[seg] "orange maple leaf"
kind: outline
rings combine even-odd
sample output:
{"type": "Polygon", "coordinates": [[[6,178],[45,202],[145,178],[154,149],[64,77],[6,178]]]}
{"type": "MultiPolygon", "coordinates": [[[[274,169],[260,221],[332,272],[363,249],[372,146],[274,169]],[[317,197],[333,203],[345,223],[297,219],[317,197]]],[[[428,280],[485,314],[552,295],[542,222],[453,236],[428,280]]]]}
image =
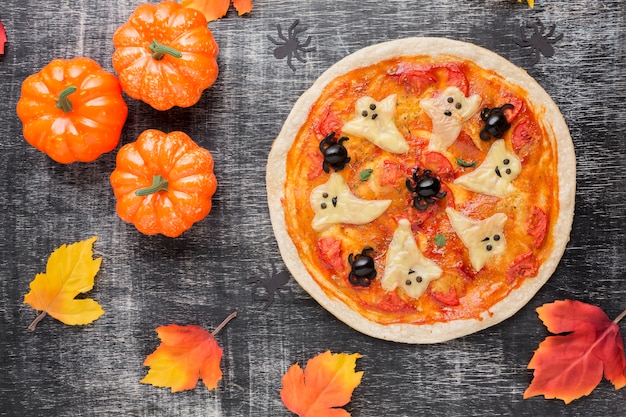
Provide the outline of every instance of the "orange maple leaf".
{"type": "Polygon", "coordinates": [[[89,239],[60,247],[53,251],[47,262],[46,273],[38,273],[30,284],[30,292],[24,296],[24,302],[33,308],[42,312],[29,326],[29,330],[34,330],[38,322],[48,314],[58,320],[69,325],[84,325],[92,322],[101,316],[104,312],[101,306],[95,301],[91,299],[74,299],[78,294],[88,292],[93,288],[95,276],[99,270],[102,258],[93,259],[92,247],[97,235],[89,239]]]}
{"type": "Polygon", "coordinates": [[[229,316],[211,333],[196,325],[181,326],[174,324],[159,327],[155,330],[162,342],[153,353],[147,356],[144,365],[150,367],[148,373],[140,382],[160,387],[168,387],[173,392],[194,389],[200,378],[209,390],[215,389],[222,377],[220,363],[223,352],[214,337],[230,320],[236,316],[236,311],[229,316]]]}
{"type": "MultiPolygon", "coordinates": [[[[225,16],[228,11],[230,4],[230,0],[182,0],[182,6],[195,9],[203,13],[207,21],[213,21],[225,16]]],[[[252,0],[232,0],[234,6],[240,16],[243,14],[248,13],[252,10],[252,0]]]]}
{"type": "Polygon", "coordinates": [[[298,364],[292,365],[282,378],[282,387],[280,394],[284,405],[291,411],[302,417],[345,417],[350,415],[347,411],[341,408],[334,408],[344,406],[350,401],[353,390],[360,384],[363,372],[355,372],[356,360],[362,356],[358,353],[352,354],[339,353],[335,354],[327,351],[309,360],[304,371],[298,364]]]}
{"type": "Polygon", "coordinates": [[[617,323],[626,315],[626,311],[613,321],[598,307],[577,301],[565,300],[541,306],[537,310],[540,318],[550,332],[557,334],[564,333],[568,334],[547,337],[539,346],[528,365],[528,369],[534,369],[534,378],[524,394],[524,399],[538,395],[543,395],[549,399],[555,398],[563,400],[567,404],[576,399],[591,393],[601,380],[603,375],[618,389],[626,386],[626,360],[623,341],[617,323]]]}

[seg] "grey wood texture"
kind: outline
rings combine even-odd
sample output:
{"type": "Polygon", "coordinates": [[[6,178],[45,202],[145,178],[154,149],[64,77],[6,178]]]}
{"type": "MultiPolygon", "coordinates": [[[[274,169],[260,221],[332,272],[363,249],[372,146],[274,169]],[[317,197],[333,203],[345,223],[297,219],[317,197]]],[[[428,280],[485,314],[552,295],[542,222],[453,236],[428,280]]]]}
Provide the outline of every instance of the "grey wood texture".
{"type": "Polygon", "coordinates": [[[363,354],[356,367],[365,374],[346,409],[354,416],[622,416],[626,407],[626,390],[616,391],[605,379],[589,396],[565,406],[560,400],[521,399],[533,376],[526,367],[536,347],[548,334],[534,311],[538,306],[559,299],[574,299],[598,305],[614,318],[626,307],[626,20],[626,3],[622,0],[538,0],[534,10],[513,0],[350,1],[342,0],[254,0],[253,12],[240,18],[232,7],[226,18],[208,24],[220,47],[218,80],[195,107],[160,112],[127,97],[129,114],[120,145],[131,142],[145,129],[182,130],[214,154],[219,184],[211,214],[179,238],[147,237],[118,219],[108,178],[115,165],[115,151],[90,164],[59,165],[25,143],[15,109],[23,80],[55,58],[90,56],[111,72],[112,35],[140,2],[128,0],[1,0],[0,15],[10,40],[0,63],[0,234],[0,416],[290,416],[280,400],[281,377],[289,366],[327,350],[363,354]],[[528,70],[558,103],[571,129],[578,160],[576,212],[570,243],[555,274],[527,306],[509,320],[482,332],[442,344],[419,346],[391,343],[364,336],[341,323],[310,298],[292,278],[270,299],[262,284],[285,269],[271,229],[265,191],[265,162],[272,143],[295,101],[325,69],[343,57],[367,45],[408,36],[442,36],[483,45],[528,70]],[[58,246],[99,235],[94,252],[104,260],[90,294],[107,312],[91,325],[71,328],[47,316],[33,333],[26,328],[38,313],[22,302],[36,273],[44,271],[47,257],[58,246]],[[235,309],[240,314],[216,338],[224,349],[222,381],[214,392],[199,384],[195,390],[176,394],[138,382],[148,371],[141,363],[159,345],[155,327],[172,323],[200,325],[210,330],[235,309]],[[525,24],[539,21],[564,37],[554,44],[553,57],[541,56],[536,65],[515,42],[525,24]],[[298,18],[305,29],[299,39],[311,36],[313,51],[301,54],[306,63],[293,59],[294,70],[273,55],[278,24],[285,30],[298,18]]]}

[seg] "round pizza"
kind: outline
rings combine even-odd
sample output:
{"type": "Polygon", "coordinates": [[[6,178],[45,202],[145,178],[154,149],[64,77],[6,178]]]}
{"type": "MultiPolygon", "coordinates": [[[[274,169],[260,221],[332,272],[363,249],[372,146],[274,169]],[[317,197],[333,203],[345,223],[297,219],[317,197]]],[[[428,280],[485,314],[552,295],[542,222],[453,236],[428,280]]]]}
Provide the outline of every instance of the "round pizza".
{"type": "Polygon", "coordinates": [[[409,343],[437,343],[472,333],[507,319],[526,304],[555,271],[569,239],[575,200],[575,154],[568,128],[556,104],[528,73],[496,54],[473,44],[438,38],[408,38],[370,46],[344,58],[326,71],[297,101],[273,145],[267,164],[267,191],[272,224],[284,262],[297,282],[328,311],[355,329],[376,338],[409,343]]]}

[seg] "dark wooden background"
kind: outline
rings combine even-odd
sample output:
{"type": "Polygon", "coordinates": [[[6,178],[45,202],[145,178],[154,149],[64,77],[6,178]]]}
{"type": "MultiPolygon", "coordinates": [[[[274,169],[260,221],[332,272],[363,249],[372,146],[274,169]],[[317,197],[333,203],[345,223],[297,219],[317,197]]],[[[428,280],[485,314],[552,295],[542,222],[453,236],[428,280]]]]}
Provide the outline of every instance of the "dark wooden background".
{"type": "Polygon", "coordinates": [[[129,117],[119,145],[133,141],[144,129],[182,130],[214,154],[219,185],[211,214],[178,239],[144,236],[118,219],[108,178],[115,165],[115,151],[90,164],[59,165],[25,143],[15,109],[23,80],[55,58],[90,56],[111,72],[112,35],[140,2],[135,0],[1,0],[0,17],[10,38],[0,67],[0,416],[289,416],[280,399],[281,377],[290,365],[327,351],[363,354],[356,367],[365,373],[347,408],[354,416],[624,416],[626,390],[616,391],[605,379],[591,395],[566,406],[559,400],[521,399],[533,376],[526,366],[546,332],[534,309],[556,299],[574,299],[598,305],[613,319],[626,307],[626,3],[622,0],[538,0],[535,10],[513,0],[350,1],[346,0],[254,0],[253,12],[240,18],[232,7],[226,18],[209,24],[220,47],[220,78],[195,107],[160,112],[129,98],[129,117]],[[351,330],[320,307],[291,279],[270,299],[261,284],[285,270],[271,229],[265,192],[265,162],[271,145],[296,99],[331,64],[366,45],[408,36],[441,36],[472,42],[495,51],[525,69],[553,96],[570,126],[578,161],[576,212],[570,243],[554,276],[526,307],[504,323],[470,336],[442,344],[421,346],[398,344],[374,339],[351,330]],[[22,302],[33,277],[44,270],[48,255],[58,246],[87,238],[98,234],[94,252],[104,260],[90,296],[102,305],[107,313],[91,325],[73,328],[48,317],[32,332],[26,328],[38,313],[22,302]],[[216,337],[224,350],[222,381],[214,392],[199,384],[195,390],[176,394],[138,382],[148,372],[142,361],[159,343],[154,328],[172,323],[200,325],[210,330],[235,309],[240,315],[216,337]],[[288,28],[297,18],[315,50],[303,54],[306,63],[293,60],[294,70],[273,55],[277,25],[288,28]],[[551,57],[542,55],[535,65],[515,41],[525,24],[540,22],[562,35],[551,57]]]}

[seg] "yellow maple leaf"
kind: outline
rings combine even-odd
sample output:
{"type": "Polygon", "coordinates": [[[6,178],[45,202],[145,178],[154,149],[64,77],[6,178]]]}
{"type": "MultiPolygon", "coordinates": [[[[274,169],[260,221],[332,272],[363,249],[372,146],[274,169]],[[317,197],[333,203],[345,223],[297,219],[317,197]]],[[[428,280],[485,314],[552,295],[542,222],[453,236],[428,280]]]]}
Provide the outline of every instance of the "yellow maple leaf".
{"type": "MultiPolygon", "coordinates": [[[[527,2],[531,8],[534,8],[534,0],[527,0],[527,2]]],[[[522,2],[524,0],[518,0],[518,2],[522,2]]]]}
{"type": "Polygon", "coordinates": [[[58,320],[69,325],[84,325],[92,322],[101,316],[104,312],[101,306],[95,301],[91,299],[74,299],[78,294],[88,292],[93,288],[95,275],[99,270],[102,258],[93,259],[92,247],[97,235],[89,239],[60,247],[53,251],[48,260],[46,267],[46,273],[38,273],[30,284],[30,292],[24,296],[24,302],[33,308],[42,312],[29,326],[29,330],[34,330],[38,322],[48,314],[58,320]]]}

